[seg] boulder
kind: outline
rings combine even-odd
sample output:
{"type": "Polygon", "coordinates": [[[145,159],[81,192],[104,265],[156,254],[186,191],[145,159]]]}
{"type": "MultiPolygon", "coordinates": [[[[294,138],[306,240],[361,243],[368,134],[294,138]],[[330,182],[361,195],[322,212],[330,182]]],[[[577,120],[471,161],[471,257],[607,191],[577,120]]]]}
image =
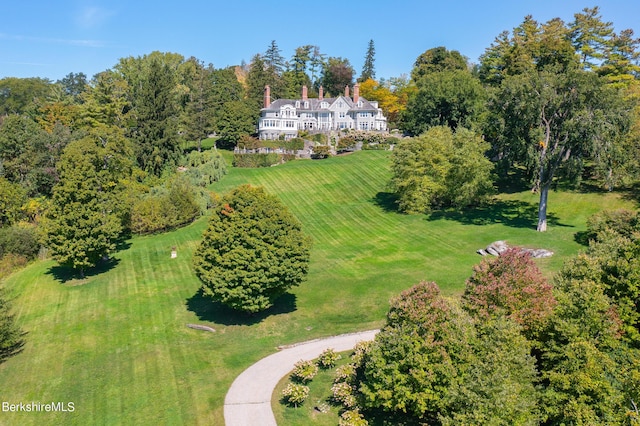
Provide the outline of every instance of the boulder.
{"type": "MultiPolygon", "coordinates": [[[[483,256],[491,255],[495,256],[499,256],[503,253],[510,248],[505,241],[499,240],[489,244],[485,249],[479,249],[475,252],[483,256]]],[[[528,253],[534,258],[545,258],[550,257],[554,254],[551,250],[542,249],[520,248],[516,247],[519,251],[528,253]]]]}

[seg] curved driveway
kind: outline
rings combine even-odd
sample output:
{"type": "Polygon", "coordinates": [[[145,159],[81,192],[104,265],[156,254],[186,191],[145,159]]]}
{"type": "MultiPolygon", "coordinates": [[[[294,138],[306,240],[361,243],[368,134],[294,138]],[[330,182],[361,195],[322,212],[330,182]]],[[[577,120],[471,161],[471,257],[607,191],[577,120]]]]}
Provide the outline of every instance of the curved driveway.
{"type": "Polygon", "coordinates": [[[378,330],[372,330],[363,332],[341,335],[302,343],[290,346],[278,352],[264,358],[251,366],[241,373],[232,384],[225,398],[224,415],[226,426],[277,426],[271,407],[271,399],[273,392],[279,381],[293,369],[296,362],[300,360],[312,360],[318,357],[326,348],[333,348],[337,353],[351,349],[360,341],[368,341],[373,339],[378,330]]]}

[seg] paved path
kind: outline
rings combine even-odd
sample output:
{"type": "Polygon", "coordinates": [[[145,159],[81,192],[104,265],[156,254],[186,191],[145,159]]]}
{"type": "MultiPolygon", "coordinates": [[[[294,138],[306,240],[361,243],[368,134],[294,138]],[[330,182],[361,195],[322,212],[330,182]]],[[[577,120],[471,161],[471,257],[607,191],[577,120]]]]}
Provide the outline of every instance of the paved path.
{"type": "Polygon", "coordinates": [[[359,341],[373,340],[377,330],[363,332],[348,334],[305,342],[288,347],[257,362],[240,374],[232,384],[225,398],[224,415],[226,426],[277,426],[271,407],[271,399],[273,392],[279,381],[293,369],[296,362],[300,360],[311,360],[317,358],[326,348],[332,348],[337,352],[346,351],[353,348],[359,341]]]}

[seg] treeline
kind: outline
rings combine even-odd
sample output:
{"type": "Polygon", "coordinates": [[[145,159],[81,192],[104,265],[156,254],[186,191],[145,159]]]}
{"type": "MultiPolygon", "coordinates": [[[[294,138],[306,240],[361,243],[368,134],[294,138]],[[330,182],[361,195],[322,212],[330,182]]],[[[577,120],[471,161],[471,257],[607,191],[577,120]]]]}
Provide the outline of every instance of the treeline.
{"type": "MultiPolygon", "coordinates": [[[[638,103],[638,40],[630,29],[614,33],[613,24],[603,20],[597,7],[578,12],[570,24],[556,18],[541,24],[528,15],[520,25],[499,35],[474,66],[461,53],[437,46],[419,55],[409,75],[375,81],[375,47],[372,40],[367,47],[362,73],[358,78],[361,96],[378,101],[392,124],[410,136],[426,135],[427,131],[444,125],[456,135],[464,129],[470,131],[465,138],[434,132],[423,147],[436,142],[445,149],[447,176],[457,181],[464,195],[438,189],[450,186],[448,180],[417,179],[414,172],[393,177],[401,209],[428,213],[432,208],[465,207],[468,200],[481,200],[496,177],[507,178],[515,169],[524,170],[534,190],[541,192],[539,230],[546,230],[546,193],[560,182],[578,183],[582,178],[597,178],[608,189],[638,181],[640,124],[638,103]],[[464,152],[477,154],[479,146],[496,174],[486,173],[486,162],[477,157],[484,181],[468,174],[471,166],[464,152]]],[[[217,147],[232,147],[254,135],[266,84],[274,98],[298,98],[304,85],[314,97],[321,85],[327,95],[338,95],[357,78],[348,59],[324,55],[318,46],[306,45],[296,48],[289,60],[285,59],[274,40],[264,53],[256,54],[249,64],[221,69],[175,53],[154,52],[140,57],[128,57],[89,80],[83,73],[71,73],[55,83],[42,78],[0,79],[0,223],[4,227],[39,223],[43,216],[65,215],[62,205],[56,215],[55,203],[88,203],[61,195],[66,181],[93,182],[86,195],[110,203],[114,206],[99,213],[117,216],[118,235],[128,232],[153,232],[187,222],[194,216],[190,207],[179,217],[169,208],[173,183],[168,182],[191,149],[201,152],[203,140],[215,133],[217,147]],[[81,160],[89,152],[94,160],[81,160]]],[[[405,140],[394,155],[395,170],[434,169],[431,165],[419,163],[427,157],[405,140]]],[[[208,203],[196,189],[218,172],[200,172],[201,177],[185,176],[194,188],[195,203],[201,208],[208,203]]]]}
{"type": "Polygon", "coordinates": [[[540,194],[537,230],[546,231],[548,191],[559,184],[573,186],[588,178],[608,190],[637,183],[640,170],[639,46],[640,42],[629,29],[614,33],[612,23],[603,21],[596,6],[576,14],[574,22],[566,23],[557,18],[541,24],[528,15],[514,30],[502,32],[481,57],[478,65],[470,66],[461,54],[442,47],[431,49],[419,56],[411,73],[412,92],[405,108],[399,115],[399,125],[407,134],[417,137],[423,148],[410,141],[400,144],[394,155],[394,187],[404,211],[425,212],[444,207],[463,208],[484,198],[494,180],[513,181],[514,170],[524,174],[534,191],[540,194]],[[492,163],[493,177],[483,165],[478,174],[470,172],[485,163],[463,156],[456,160],[456,150],[476,151],[480,144],[460,138],[448,152],[434,149],[434,145],[450,144],[447,137],[434,131],[439,127],[447,127],[457,135],[461,129],[470,130],[489,144],[482,151],[492,163]],[[445,157],[443,161],[435,159],[434,154],[445,157]]]}

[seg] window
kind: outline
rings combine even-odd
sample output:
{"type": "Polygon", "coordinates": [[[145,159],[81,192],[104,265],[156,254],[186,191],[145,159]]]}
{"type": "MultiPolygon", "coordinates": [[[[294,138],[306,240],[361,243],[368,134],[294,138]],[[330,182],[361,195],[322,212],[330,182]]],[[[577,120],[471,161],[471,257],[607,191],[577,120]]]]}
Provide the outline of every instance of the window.
{"type": "Polygon", "coordinates": [[[295,104],[296,108],[300,108],[300,101],[296,101],[295,104]]]}
{"type": "Polygon", "coordinates": [[[321,102],[321,108],[328,108],[328,106],[329,106],[327,102],[321,102]]]}
{"type": "Polygon", "coordinates": [[[344,118],[346,117],[346,113],[344,111],[340,111],[342,112],[339,112],[339,118],[344,118]]]}

